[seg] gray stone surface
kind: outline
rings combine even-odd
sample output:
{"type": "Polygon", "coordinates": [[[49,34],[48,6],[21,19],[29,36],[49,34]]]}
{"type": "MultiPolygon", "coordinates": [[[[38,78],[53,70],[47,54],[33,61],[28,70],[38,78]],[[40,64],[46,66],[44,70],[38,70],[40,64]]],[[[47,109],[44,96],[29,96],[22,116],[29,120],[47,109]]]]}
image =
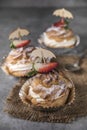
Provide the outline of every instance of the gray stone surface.
{"type": "MultiPolygon", "coordinates": [[[[33,46],[34,45],[37,45],[38,47],[37,39],[42,32],[55,21],[58,19],[54,17],[51,14],[55,8],[0,8],[0,60],[1,62],[2,57],[9,53],[9,45],[8,36],[10,32],[11,32],[19,26],[22,27],[26,28],[30,30],[31,30],[31,35],[28,37],[31,37],[33,46]]],[[[81,129],[86,130],[87,128],[87,117],[81,118],[78,119],[70,124],[54,123],[42,123],[32,122],[14,118],[10,116],[3,112],[4,103],[5,99],[12,87],[15,83],[17,80],[17,79],[10,76],[6,76],[2,71],[0,68],[0,130],[25,130],[47,130],[45,129],[52,130],[83,130],[81,129]]],[[[87,34],[87,7],[77,7],[79,8],[74,7],[72,8],[67,8],[71,10],[75,17],[75,18],[71,23],[71,25],[75,33],[80,35],[81,39],[81,42],[79,46],[74,49],[67,51],[64,53],[73,54],[79,54],[83,52],[87,47],[87,40],[86,42],[87,34]]],[[[59,49],[56,53],[61,53],[59,49]]],[[[62,53],[63,55],[63,50],[62,53]]],[[[84,105],[83,108],[84,110],[84,105]]]]}

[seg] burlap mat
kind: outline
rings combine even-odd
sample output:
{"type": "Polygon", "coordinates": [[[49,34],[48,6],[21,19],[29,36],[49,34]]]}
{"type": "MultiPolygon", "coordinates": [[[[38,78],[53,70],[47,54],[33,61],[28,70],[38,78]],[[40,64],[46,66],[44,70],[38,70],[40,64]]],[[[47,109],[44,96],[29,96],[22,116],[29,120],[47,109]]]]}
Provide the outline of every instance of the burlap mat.
{"type": "MultiPolygon", "coordinates": [[[[27,80],[25,79],[21,79],[12,89],[12,90],[8,96],[6,101],[5,110],[7,112],[11,115],[17,118],[19,118],[32,121],[45,122],[59,122],[66,123],[70,122],[78,117],[87,116],[87,58],[84,58],[82,64],[81,63],[82,71],[78,73],[73,73],[67,72],[67,74],[73,81],[75,85],[76,92],[76,96],[75,100],[73,104],[69,106],[70,105],[66,105],[65,107],[59,109],[59,110],[52,112],[47,112],[37,111],[33,109],[22,103],[18,95],[22,84],[27,80]]],[[[62,66],[66,63],[72,63],[78,58],[74,56],[61,56],[57,58],[59,59],[58,60],[62,66]]]]}

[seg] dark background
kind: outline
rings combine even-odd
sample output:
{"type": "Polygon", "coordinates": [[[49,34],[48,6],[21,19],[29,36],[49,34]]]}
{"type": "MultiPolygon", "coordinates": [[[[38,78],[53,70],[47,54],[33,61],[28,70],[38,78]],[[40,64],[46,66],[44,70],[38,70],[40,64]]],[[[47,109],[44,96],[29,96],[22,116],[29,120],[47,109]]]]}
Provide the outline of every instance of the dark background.
{"type": "Polygon", "coordinates": [[[85,0],[0,0],[0,6],[3,7],[58,7],[62,6],[63,7],[69,7],[67,6],[71,7],[75,7],[80,6],[78,7],[83,7],[87,5],[87,1],[85,0]]]}

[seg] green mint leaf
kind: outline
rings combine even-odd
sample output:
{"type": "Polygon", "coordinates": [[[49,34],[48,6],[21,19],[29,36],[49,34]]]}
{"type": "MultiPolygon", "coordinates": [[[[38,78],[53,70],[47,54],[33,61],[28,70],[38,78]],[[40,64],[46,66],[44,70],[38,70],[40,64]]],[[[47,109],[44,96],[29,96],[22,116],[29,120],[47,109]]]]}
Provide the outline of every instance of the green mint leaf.
{"type": "Polygon", "coordinates": [[[69,27],[69,23],[68,19],[65,19],[65,24],[67,25],[63,28],[68,29],[69,27]]]}
{"type": "Polygon", "coordinates": [[[15,48],[14,44],[13,46],[13,41],[10,45],[10,48],[15,48]]]}
{"type": "Polygon", "coordinates": [[[27,76],[30,77],[35,75],[36,73],[37,75],[37,71],[35,70],[31,70],[33,71],[29,72],[27,76]]]}

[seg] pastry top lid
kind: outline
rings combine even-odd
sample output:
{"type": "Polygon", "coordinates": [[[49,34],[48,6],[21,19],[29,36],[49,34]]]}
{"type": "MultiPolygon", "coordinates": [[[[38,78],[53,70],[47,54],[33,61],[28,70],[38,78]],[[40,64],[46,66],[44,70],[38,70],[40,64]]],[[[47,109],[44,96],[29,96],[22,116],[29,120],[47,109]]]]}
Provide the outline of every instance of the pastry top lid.
{"type": "Polygon", "coordinates": [[[56,70],[52,70],[52,71],[46,74],[38,74],[32,78],[30,82],[32,86],[35,81],[35,89],[39,83],[40,84],[45,87],[48,88],[49,88],[53,85],[57,85],[62,86],[60,85],[65,84],[65,86],[71,88],[72,86],[72,84],[70,80],[66,77],[64,73],[60,72],[59,72],[56,70]]]}
{"type": "Polygon", "coordinates": [[[22,87],[22,90],[25,90],[26,86],[28,89],[28,95],[34,98],[38,101],[38,100],[41,101],[47,100],[45,101],[53,100],[60,97],[65,93],[67,89],[71,89],[73,86],[72,82],[68,79],[62,74],[57,72],[58,71],[53,71],[47,74],[38,74],[35,76],[26,81],[22,87]]]}

